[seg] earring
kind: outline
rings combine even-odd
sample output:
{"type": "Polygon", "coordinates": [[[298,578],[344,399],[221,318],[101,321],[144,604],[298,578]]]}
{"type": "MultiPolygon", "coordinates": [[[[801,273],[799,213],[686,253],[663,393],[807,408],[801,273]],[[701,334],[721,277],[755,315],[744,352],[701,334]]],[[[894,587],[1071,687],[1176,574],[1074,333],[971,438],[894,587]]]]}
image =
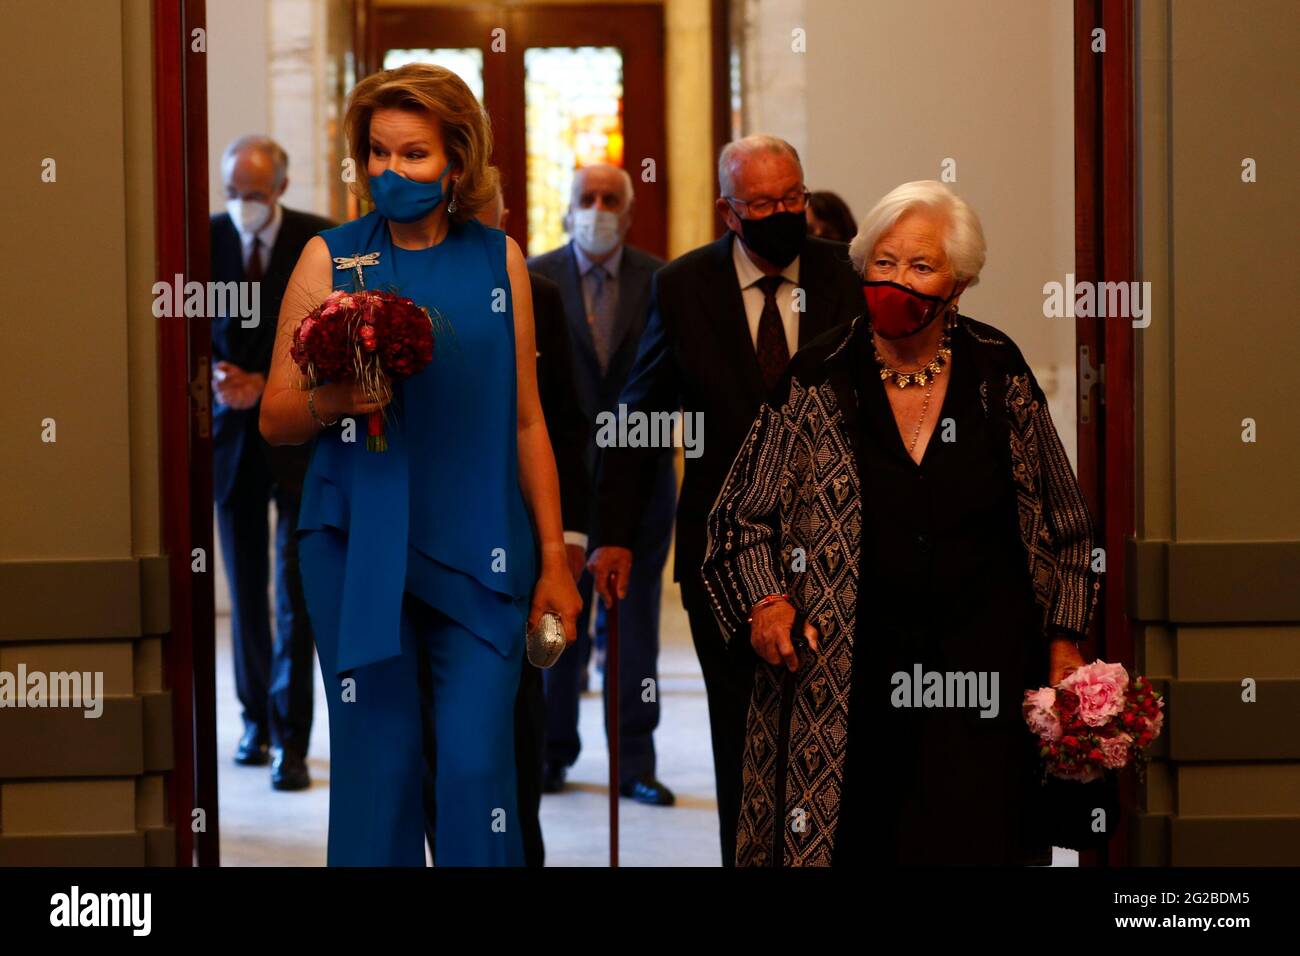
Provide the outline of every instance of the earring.
{"type": "Polygon", "coordinates": [[[452,197],[448,207],[448,212],[453,213],[457,210],[457,198],[455,194],[455,182],[453,179],[452,184],[452,197]]]}
{"type": "Polygon", "coordinates": [[[949,307],[947,311],[946,323],[946,327],[950,329],[955,327],[958,323],[958,306],[954,301],[949,307]]]}

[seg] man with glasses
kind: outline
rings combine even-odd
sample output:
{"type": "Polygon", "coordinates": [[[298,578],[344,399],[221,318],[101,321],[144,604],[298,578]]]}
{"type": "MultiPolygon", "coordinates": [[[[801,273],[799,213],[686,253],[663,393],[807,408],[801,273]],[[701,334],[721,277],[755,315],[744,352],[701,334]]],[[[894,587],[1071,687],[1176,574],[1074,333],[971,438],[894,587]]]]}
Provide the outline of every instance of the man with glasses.
{"type": "MultiPolygon", "coordinates": [[[[860,281],[849,261],[846,244],[807,237],[806,207],[809,196],[798,154],[790,144],[773,136],[755,135],[727,144],[719,158],[720,196],[714,202],[729,230],[721,239],[681,256],[655,273],[651,312],[632,371],[618,399],[631,413],[682,412],[703,415],[703,454],[687,458],[677,514],[675,568],[706,686],[714,757],[723,866],[733,866],[741,789],[741,761],[755,657],[746,647],[727,648],[704,592],[699,572],[706,543],[706,518],[765,395],[779,382],[791,355],[801,346],[862,312],[860,281]]],[[[609,604],[611,574],[614,592],[623,597],[635,560],[636,520],[651,497],[655,460],[666,448],[614,447],[603,451],[598,477],[595,545],[589,564],[598,593],[609,604]]]]}

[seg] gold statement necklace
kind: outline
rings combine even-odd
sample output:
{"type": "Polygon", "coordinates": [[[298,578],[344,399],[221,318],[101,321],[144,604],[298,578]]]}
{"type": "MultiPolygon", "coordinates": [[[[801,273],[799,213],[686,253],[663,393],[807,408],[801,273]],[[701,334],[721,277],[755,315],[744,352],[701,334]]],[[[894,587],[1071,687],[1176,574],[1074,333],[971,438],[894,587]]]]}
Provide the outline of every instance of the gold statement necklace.
{"type": "Polygon", "coordinates": [[[873,342],[873,348],[875,359],[880,368],[880,376],[882,380],[891,381],[899,388],[906,388],[909,384],[926,385],[939,375],[951,359],[951,341],[949,331],[945,329],[935,356],[920,368],[912,371],[903,371],[890,367],[873,342]]]}

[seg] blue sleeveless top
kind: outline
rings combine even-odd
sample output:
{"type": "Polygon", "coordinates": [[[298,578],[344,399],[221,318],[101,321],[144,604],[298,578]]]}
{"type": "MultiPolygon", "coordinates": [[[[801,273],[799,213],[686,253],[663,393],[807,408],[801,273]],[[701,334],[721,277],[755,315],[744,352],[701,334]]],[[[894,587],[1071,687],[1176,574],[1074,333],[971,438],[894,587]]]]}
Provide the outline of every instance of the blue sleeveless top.
{"type": "MultiPolygon", "coordinates": [[[[347,535],[346,565],[337,639],[339,673],[400,654],[400,614],[404,590],[437,608],[508,657],[522,641],[538,560],[532,527],[519,484],[517,445],[516,367],[513,304],[507,271],[505,233],[474,221],[452,225],[444,241],[426,250],[405,250],[393,245],[386,218],[374,213],[321,233],[333,258],[379,253],[377,264],[363,267],[365,288],[403,294],[443,318],[444,331],[436,333],[434,359],[421,373],[393,383],[394,398],[386,411],[387,452],[366,450],[364,417],[358,417],[352,441],[344,441],[342,426],[326,429],[318,437],[304,486],[298,522],[299,533],[331,527],[347,535]]],[[[355,289],[356,268],[334,269],[334,289],[355,289]]]]}

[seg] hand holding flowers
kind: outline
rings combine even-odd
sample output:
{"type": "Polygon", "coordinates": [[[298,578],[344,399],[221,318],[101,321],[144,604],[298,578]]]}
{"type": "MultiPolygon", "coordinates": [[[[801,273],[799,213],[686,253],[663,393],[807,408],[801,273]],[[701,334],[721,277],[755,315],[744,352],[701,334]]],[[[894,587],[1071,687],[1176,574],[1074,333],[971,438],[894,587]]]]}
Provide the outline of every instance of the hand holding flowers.
{"type": "Polygon", "coordinates": [[[1022,710],[1030,730],[1038,736],[1047,775],[1086,783],[1100,778],[1106,770],[1119,769],[1136,760],[1143,761],[1148,748],[1162,730],[1164,718],[1164,699],[1142,675],[1131,680],[1122,664],[1097,661],[1077,668],[1056,685],[1026,692],[1022,710]]]}
{"type": "Polygon", "coordinates": [[[382,410],[392,398],[391,381],[418,373],[432,360],[434,348],[433,321],[428,311],[409,299],[388,292],[363,290],[358,292],[335,291],[305,317],[295,331],[290,354],[313,388],[321,387],[329,413],[367,413],[367,448],[373,451],[387,450],[382,410]]]}

